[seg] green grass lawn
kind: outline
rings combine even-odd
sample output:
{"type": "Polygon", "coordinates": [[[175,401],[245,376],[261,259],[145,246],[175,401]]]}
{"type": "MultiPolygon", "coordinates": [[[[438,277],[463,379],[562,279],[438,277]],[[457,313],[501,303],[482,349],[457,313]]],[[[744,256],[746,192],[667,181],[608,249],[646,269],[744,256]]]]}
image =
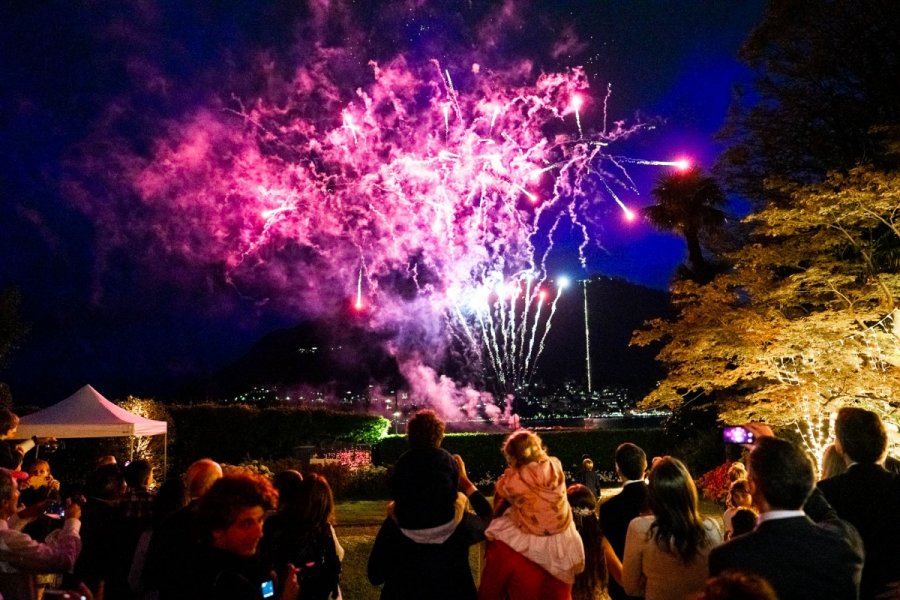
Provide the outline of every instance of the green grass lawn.
{"type": "MultiPolygon", "coordinates": [[[[380,525],[386,514],[387,501],[349,501],[337,503],[336,510],[337,522],[336,531],[341,544],[345,550],[341,576],[341,588],[343,597],[348,600],[378,600],[381,588],[371,585],[368,581],[366,572],[368,556],[380,525]]],[[[721,526],[722,507],[702,499],[700,506],[702,515],[715,518],[721,526]]],[[[470,562],[477,581],[481,570],[481,547],[477,544],[470,552],[470,562]]],[[[603,498],[616,494],[620,488],[603,488],[602,493],[603,498]]]]}

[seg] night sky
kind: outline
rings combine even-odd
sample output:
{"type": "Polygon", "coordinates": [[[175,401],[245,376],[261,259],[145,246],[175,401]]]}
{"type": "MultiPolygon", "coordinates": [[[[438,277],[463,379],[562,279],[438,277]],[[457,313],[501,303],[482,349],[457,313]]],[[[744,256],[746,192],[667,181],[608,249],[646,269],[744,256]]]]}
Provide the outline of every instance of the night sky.
{"type": "MultiPolygon", "coordinates": [[[[145,0],[116,5],[90,2],[8,3],[0,10],[0,190],[0,286],[20,289],[30,333],[0,377],[10,384],[17,404],[49,405],[88,382],[110,398],[171,393],[183,380],[210,375],[238,357],[266,332],[309,318],[332,318],[345,312],[335,306],[355,291],[354,269],[364,264],[369,284],[405,299],[407,282],[376,271],[375,258],[330,257],[317,272],[301,247],[255,245],[243,237],[245,216],[228,217],[225,211],[202,213],[235,199],[234,183],[204,186],[220,176],[225,164],[177,166],[176,159],[190,161],[201,137],[232,166],[238,162],[235,140],[258,102],[277,107],[304,85],[309,92],[295,109],[308,122],[341,130],[339,107],[362,105],[356,88],[372,92],[370,59],[382,67],[402,63],[421,77],[434,59],[451,75],[461,97],[473,97],[480,81],[534,81],[538,75],[583,66],[589,91],[581,119],[587,132],[600,130],[607,84],[612,85],[607,122],[652,123],[653,127],[615,143],[615,155],[663,161],[686,156],[707,167],[718,151],[711,138],[724,119],[733,85],[749,78],[734,55],[762,13],[765,3],[606,1],[485,2],[481,0],[382,2],[168,2],[145,0]],[[223,252],[240,247],[238,259],[223,252]]],[[[547,260],[547,277],[606,274],[664,290],[685,251],[679,239],[653,231],[645,222],[627,222],[608,196],[591,210],[587,269],[578,265],[578,229],[565,222],[553,234],[554,251],[547,260]]],[[[669,167],[627,165],[636,189],[617,193],[632,210],[649,203],[653,181],[669,167]]],[[[285,135],[310,140],[300,127],[260,144],[287,164],[314,164],[318,152],[287,147],[285,135]]],[[[303,226],[313,240],[327,219],[311,213],[303,226]]],[[[257,176],[253,164],[240,177],[257,176]]]]}

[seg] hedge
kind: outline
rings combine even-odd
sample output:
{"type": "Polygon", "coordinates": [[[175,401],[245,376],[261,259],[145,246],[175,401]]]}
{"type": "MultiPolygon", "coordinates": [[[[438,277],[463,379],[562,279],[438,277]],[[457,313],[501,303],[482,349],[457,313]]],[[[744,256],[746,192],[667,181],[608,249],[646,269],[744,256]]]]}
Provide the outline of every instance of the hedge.
{"type": "Polygon", "coordinates": [[[364,444],[376,444],[388,429],[390,422],[379,416],[291,406],[261,407],[245,405],[227,405],[206,404],[189,406],[177,405],[169,406],[168,411],[174,427],[170,434],[170,469],[182,469],[192,461],[205,456],[210,456],[221,462],[238,463],[249,457],[260,459],[273,459],[296,456],[298,447],[304,445],[327,445],[333,442],[364,444]]]}
{"type": "MultiPolygon", "coordinates": [[[[638,445],[646,451],[649,460],[654,456],[666,454],[668,450],[663,429],[599,429],[595,430],[559,430],[538,432],[551,455],[558,457],[567,471],[579,467],[584,453],[591,455],[597,471],[614,471],[614,451],[619,444],[627,441],[638,445]]],[[[473,481],[484,481],[498,477],[507,466],[500,450],[508,432],[494,433],[447,433],[441,446],[451,453],[462,455],[469,475],[473,481]]],[[[407,448],[406,437],[399,435],[390,435],[379,443],[373,458],[379,464],[392,465],[407,448]]]]}

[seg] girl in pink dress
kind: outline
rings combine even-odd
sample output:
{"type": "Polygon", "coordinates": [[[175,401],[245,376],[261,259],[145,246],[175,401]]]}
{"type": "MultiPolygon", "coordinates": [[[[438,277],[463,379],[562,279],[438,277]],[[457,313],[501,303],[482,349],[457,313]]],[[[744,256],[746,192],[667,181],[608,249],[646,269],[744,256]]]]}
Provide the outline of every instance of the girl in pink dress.
{"type": "Polygon", "coordinates": [[[504,444],[503,451],[509,465],[495,485],[495,517],[484,534],[488,539],[502,542],[566,584],[571,585],[576,575],[583,570],[585,559],[583,543],[574,523],[571,509],[566,494],[565,476],[559,459],[547,455],[538,436],[532,432],[524,429],[512,433],[504,444]]]}

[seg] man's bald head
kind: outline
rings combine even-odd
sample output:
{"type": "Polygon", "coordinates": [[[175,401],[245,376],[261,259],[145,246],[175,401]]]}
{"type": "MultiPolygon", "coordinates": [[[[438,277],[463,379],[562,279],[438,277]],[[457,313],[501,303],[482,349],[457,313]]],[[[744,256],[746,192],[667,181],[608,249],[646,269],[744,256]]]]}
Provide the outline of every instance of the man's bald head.
{"type": "Polygon", "coordinates": [[[208,458],[204,458],[192,463],[187,470],[185,477],[185,482],[190,498],[201,498],[214,483],[223,476],[223,471],[220,465],[216,462],[208,458]]]}

